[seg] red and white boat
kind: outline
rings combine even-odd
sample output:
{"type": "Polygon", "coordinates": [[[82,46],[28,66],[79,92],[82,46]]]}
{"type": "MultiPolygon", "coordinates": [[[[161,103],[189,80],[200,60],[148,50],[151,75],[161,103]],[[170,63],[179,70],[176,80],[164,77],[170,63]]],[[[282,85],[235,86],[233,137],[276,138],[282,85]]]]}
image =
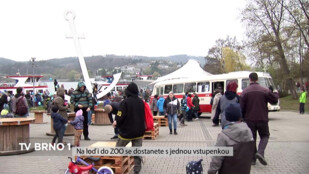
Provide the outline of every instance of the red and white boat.
{"type": "Polygon", "coordinates": [[[15,80],[15,83],[1,83],[0,86],[0,91],[5,92],[5,91],[7,92],[11,91],[14,95],[16,93],[16,89],[19,87],[22,87],[25,94],[28,91],[32,92],[34,90],[35,94],[37,91],[41,92],[46,91],[44,90],[48,89],[48,85],[45,83],[40,81],[40,79],[44,76],[40,75],[36,75],[32,76],[27,75],[29,76],[6,76],[6,78],[15,80]]]}

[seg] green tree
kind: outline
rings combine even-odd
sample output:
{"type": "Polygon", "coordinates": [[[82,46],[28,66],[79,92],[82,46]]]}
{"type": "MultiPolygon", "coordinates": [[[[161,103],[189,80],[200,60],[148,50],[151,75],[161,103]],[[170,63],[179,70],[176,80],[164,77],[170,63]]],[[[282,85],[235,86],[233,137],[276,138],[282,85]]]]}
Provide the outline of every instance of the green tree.
{"type": "Polygon", "coordinates": [[[152,75],[152,79],[155,80],[159,77],[160,77],[160,73],[156,71],[156,73],[155,71],[152,75]]]}
{"type": "Polygon", "coordinates": [[[71,81],[75,81],[80,79],[75,77],[78,77],[76,76],[80,74],[76,71],[74,70],[73,70],[72,70],[67,73],[68,79],[71,81]]]}
{"type": "Polygon", "coordinates": [[[222,52],[223,54],[222,56],[225,63],[224,67],[224,71],[226,72],[241,71],[245,70],[249,70],[250,68],[246,63],[245,61],[246,59],[244,55],[236,51],[234,51],[230,48],[228,47],[224,47],[226,48],[222,48],[222,52]]]}
{"type": "Polygon", "coordinates": [[[216,74],[224,73],[226,72],[225,63],[226,63],[223,55],[223,49],[227,47],[235,51],[240,53],[243,49],[243,46],[237,41],[236,37],[233,37],[227,36],[226,39],[220,39],[216,40],[215,45],[209,49],[208,54],[205,58],[206,59],[206,63],[204,67],[205,70],[211,73],[216,74]]]}

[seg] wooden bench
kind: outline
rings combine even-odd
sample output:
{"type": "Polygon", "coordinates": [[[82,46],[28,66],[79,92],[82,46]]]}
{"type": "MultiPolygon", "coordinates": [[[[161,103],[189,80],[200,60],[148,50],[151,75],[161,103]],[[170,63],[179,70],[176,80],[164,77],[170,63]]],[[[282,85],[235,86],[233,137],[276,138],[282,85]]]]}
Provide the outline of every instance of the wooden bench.
{"type": "Polygon", "coordinates": [[[34,150],[34,148],[31,148],[27,150],[26,150],[24,146],[22,151],[20,144],[19,146],[19,143],[26,143],[27,146],[30,142],[30,133],[29,124],[33,122],[34,122],[35,118],[0,118],[0,156],[7,155],[13,155],[26,153],[35,151],[34,150]]]}
{"type": "MultiPolygon", "coordinates": [[[[97,170],[98,169],[103,166],[107,166],[111,168],[113,170],[114,174],[129,174],[132,170],[134,166],[134,159],[133,157],[125,156],[99,156],[100,160],[95,162],[94,161],[94,166],[97,170]]],[[[116,142],[96,142],[90,146],[91,148],[96,147],[116,147],[116,142]]],[[[85,156],[81,156],[82,159],[89,163],[92,163],[93,161],[89,159],[85,156]]],[[[133,145],[130,143],[125,147],[130,147],[133,145]]]]}
{"type": "Polygon", "coordinates": [[[152,140],[155,140],[159,135],[159,125],[158,123],[154,123],[154,127],[153,130],[147,131],[145,131],[144,138],[144,139],[148,139],[148,138],[152,140]]]}

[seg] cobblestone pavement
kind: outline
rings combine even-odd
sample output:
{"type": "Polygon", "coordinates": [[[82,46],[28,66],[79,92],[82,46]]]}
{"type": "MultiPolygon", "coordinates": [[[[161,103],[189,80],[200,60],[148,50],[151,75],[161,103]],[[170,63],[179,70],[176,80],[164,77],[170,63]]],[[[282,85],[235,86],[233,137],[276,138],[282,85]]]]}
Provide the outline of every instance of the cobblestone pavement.
{"type": "MultiPolygon", "coordinates": [[[[286,112],[282,111],[280,112],[270,113],[270,140],[265,153],[268,165],[264,166],[257,162],[257,166],[252,166],[251,173],[256,174],[261,173],[282,174],[286,173],[301,174],[309,173],[309,138],[308,134],[309,130],[309,115],[300,115],[295,112],[286,112]]],[[[72,155],[71,151],[65,150],[60,152],[48,151],[36,151],[28,154],[8,156],[0,156],[0,173],[9,174],[22,173],[20,174],[40,173],[53,174],[64,173],[69,161],[67,157],[72,155]]],[[[197,148],[213,146],[215,143],[217,135],[221,130],[219,127],[211,127],[211,120],[207,118],[187,123],[188,126],[178,128],[178,135],[170,135],[167,127],[160,127],[160,136],[155,140],[143,140],[143,146],[148,147],[197,147],[197,148]]],[[[181,174],[185,173],[185,166],[190,161],[199,159],[202,157],[186,156],[179,157],[144,157],[144,165],[143,163],[141,174],[181,174]]],[[[89,129],[91,141],[81,141],[81,145],[86,147],[98,141],[111,141],[110,139],[113,135],[113,129],[109,126],[95,126],[91,125],[89,129]]],[[[44,121],[49,122],[46,124],[31,124],[30,129],[31,143],[51,142],[52,137],[46,136],[46,132],[50,132],[50,118],[44,115],[44,121]]],[[[210,161],[210,157],[205,156],[202,163],[204,170],[206,174],[210,161]]],[[[69,143],[73,141],[73,136],[65,136],[64,141],[69,143]]]]}

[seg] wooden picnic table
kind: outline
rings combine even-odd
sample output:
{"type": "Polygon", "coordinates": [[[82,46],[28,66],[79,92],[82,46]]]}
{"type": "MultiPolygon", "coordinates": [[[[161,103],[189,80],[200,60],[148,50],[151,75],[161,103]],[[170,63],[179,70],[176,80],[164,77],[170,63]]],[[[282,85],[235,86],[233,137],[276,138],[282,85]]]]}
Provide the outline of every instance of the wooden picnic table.
{"type": "Polygon", "coordinates": [[[37,124],[45,124],[48,122],[43,122],[43,117],[45,112],[46,114],[46,111],[40,110],[35,110],[34,112],[33,110],[35,119],[34,123],[37,124]]]}
{"type": "Polygon", "coordinates": [[[111,125],[111,123],[107,112],[106,112],[102,109],[96,109],[94,111],[95,113],[95,117],[93,125],[111,125]]]}
{"type": "Polygon", "coordinates": [[[19,143],[26,143],[26,145],[29,145],[30,141],[30,131],[29,127],[30,123],[33,123],[35,119],[33,118],[0,118],[0,156],[11,155],[21,154],[30,152],[34,152],[34,148],[27,149],[24,147],[23,151],[19,143]]]}

